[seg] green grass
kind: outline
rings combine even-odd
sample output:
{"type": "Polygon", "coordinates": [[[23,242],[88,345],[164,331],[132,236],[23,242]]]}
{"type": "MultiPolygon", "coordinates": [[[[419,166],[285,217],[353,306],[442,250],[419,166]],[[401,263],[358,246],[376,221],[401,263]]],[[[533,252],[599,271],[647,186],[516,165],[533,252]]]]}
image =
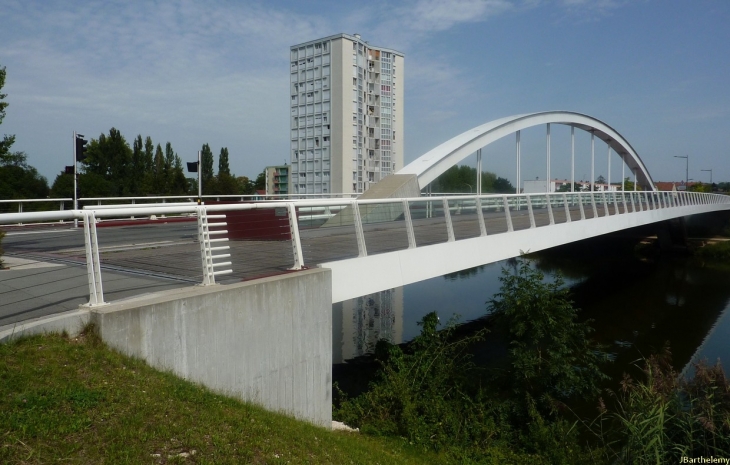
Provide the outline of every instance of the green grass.
{"type": "Polygon", "coordinates": [[[96,464],[190,463],[241,464],[311,463],[316,464],[403,464],[444,463],[444,457],[419,451],[401,439],[375,438],[357,434],[329,431],[219,395],[169,374],[154,370],[141,361],[123,356],[106,348],[91,331],[76,338],[53,335],[31,337],[0,346],[0,463],[29,464],[49,463],[96,464]]]}

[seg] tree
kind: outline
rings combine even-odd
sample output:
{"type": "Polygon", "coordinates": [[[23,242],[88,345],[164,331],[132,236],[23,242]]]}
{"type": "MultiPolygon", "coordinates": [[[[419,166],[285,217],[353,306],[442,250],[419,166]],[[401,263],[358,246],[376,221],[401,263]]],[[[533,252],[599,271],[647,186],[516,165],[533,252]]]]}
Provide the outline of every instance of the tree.
{"type": "Polygon", "coordinates": [[[85,173],[92,173],[103,177],[112,187],[112,192],[108,195],[115,196],[129,195],[130,191],[130,180],[132,172],[130,168],[132,159],[132,150],[118,129],[111,127],[108,137],[102,133],[98,140],[91,139],[87,152],[87,158],[83,161],[85,173]]]}
{"type": "Polygon", "coordinates": [[[225,195],[236,194],[240,194],[240,187],[237,182],[235,176],[230,173],[228,148],[223,147],[220,152],[218,166],[218,173],[216,181],[216,193],[225,195]]]}
{"type": "Polygon", "coordinates": [[[23,152],[8,153],[0,162],[0,198],[5,199],[14,199],[31,198],[35,199],[47,197],[49,192],[48,182],[45,177],[41,176],[35,168],[26,163],[27,155],[23,152]]]}
{"type": "Polygon", "coordinates": [[[166,181],[165,170],[165,164],[164,157],[161,145],[158,144],[155,151],[154,160],[152,192],[159,195],[164,194],[166,181]]]}
{"type": "MultiPolygon", "coordinates": [[[[570,183],[566,183],[561,185],[557,192],[570,192],[571,188],[570,183]]],[[[581,187],[578,183],[574,183],[573,186],[574,192],[581,192],[581,187]]]]}
{"type": "Polygon", "coordinates": [[[255,193],[255,189],[254,184],[247,176],[240,176],[235,178],[238,185],[238,192],[243,195],[250,195],[255,193]]]}
{"type": "Polygon", "coordinates": [[[176,153],[174,157],[174,162],[172,171],[171,182],[169,193],[173,195],[182,195],[188,193],[188,187],[187,180],[185,176],[180,157],[176,153]]]}
{"type": "Polygon", "coordinates": [[[626,177],[623,182],[622,190],[625,191],[633,191],[634,189],[634,183],[627,177],[626,177]]]}
{"type": "Polygon", "coordinates": [[[145,165],[143,147],[143,143],[141,135],[138,135],[133,142],[131,175],[130,184],[130,192],[134,195],[140,195],[142,192],[142,184],[144,179],[145,169],[145,165]]]}
{"type": "Polygon", "coordinates": [[[225,175],[231,176],[229,164],[229,156],[228,149],[224,146],[221,150],[219,157],[218,172],[218,176],[225,175]]]}
{"type": "MultiPolygon", "coordinates": [[[[6,158],[10,155],[10,149],[15,140],[15,136],[5,134],[0,142],[0,162],[5,162],[6,158]]],[[[1,124],[5,116],[5,110],[9,104],[3,101],[7,95],[0,92],[0,124],[1,124]]],[[[0,91],[4,87],[6,75],[6,71],[5,67],[0,67],[0,91]]]]}
{"type": "Polygon", "coordinates": [[[545,282],[543,273],[530,266],[529,260],[519,259],[512,273],[506,267],[502,271],[500,292],[490,302],[490,308],[500,324],[504,326],[510,337],[509,361],[512,367],[512,372],[507,381],[518,399],[528,399],[528,403],[537,402],[537,406],[544,414],[553,411],[555,400],[565,400],[572,397],[588,398],[598,392],[598,382],[608,377],[600,370],[601,364],[607,361],[607,357],[587,336],[593,331],[588,322],[580,322],[577,318],[578,311],[574,306],[560,274],[551,282],[545,282]]]}
{"type": "Polygon", "coordinates": [[[596,184],[604,184],[606,183],[606,179],[602,176],[604,175],[599,175],[596,180],[596,184]]]}
{"type": "MultiPolygon", "coordinates": [[[[443,173],[432,183],[432,192],[457,193],[476,193],[477,173],[475,168],[462,165],[463,166],[453,166],[443,173]]],[[[482,172],[482,187],[481,191],[485,193],[514,193],[515,189],[511,182],[505,178],[499,177],[494,173],[490,172],[482,172]]]]}
{"type": "Polygon", "coordinates": [[[254,183],[254,190],[257,191],[262,190],[266,191],[266,177],[265,168],[257,177],[254,183]]]}
{"type": "Polygon", "coordinates": [[[165,147],[165,153],[163,174],[165,185],[164,193],[169,193],[172,191],[173,177],[173,170],[176,156],[177,156],[172,148],[171,144],[168,140],[165,147]]]}
{"type": "Polygon", "coordinates": [[[213,194],[215,190],[213,183],[214,172],[213,174],[214,157],[209,145],[206,143],[202,146],[201,153],[201,173],[200,173],[203,191],[203,194],[213,194]]]}

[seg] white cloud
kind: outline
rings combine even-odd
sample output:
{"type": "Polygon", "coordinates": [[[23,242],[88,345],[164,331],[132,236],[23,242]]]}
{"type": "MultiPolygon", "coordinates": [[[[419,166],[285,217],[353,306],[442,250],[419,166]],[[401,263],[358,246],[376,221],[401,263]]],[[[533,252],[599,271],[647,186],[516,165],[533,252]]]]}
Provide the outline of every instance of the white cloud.
{"type": "Polygon", "coordinates": [[[403,26],[413,31],[426,32],[434,32],[447,30],[460,23],[470,23],[483,21],[487,18],[504,12],[512,7],[512,3],[505,0],[418,0],[413,4],[405,6],[398,11],[399,21],[403,26]]]}

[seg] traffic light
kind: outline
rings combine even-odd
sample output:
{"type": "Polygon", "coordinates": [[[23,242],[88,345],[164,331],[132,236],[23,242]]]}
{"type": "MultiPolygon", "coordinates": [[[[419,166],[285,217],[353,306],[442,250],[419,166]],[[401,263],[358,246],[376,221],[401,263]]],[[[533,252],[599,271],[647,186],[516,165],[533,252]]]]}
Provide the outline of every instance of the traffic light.
{"type": "Polygon", "coordinates": [[[74,174],[74,166],[65,166],[64,174],[74,174]]]}
{"type": "Polygon", "coordinates": [[[75,142],[75,157],[77,162],[80,162],[87,158],[87,155],[84,153],[88,150],[85,146],[87,143],[87,141],[83,139],[84,135],[77,134],[75,142]]]}

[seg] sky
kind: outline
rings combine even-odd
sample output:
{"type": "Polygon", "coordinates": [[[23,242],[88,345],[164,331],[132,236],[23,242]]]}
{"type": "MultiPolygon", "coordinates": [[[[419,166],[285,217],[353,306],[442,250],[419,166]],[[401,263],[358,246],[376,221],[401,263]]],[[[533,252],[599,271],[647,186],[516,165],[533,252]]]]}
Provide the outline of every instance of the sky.
{"type": "MultiPolygon", "coordinates": [[[[703,182],[714,181],[730,181],[730,25],[730,0],[515,0],[223,1],[118,1],[0,0],[0,66],[6,67],[5,101],[9,103],[0,133],[17,135],[13,150],[26,152],[29,162],[52,182],[65,165],[72,163],[72,131],[93,139],[115,126],[130,143],[139,134],[163,145],[168,141],[184,161],[194,161],[201,146],[208,142],[217,158],[221,146],[229,149],[231,171],[254,178],[264,167],[289,161],[289,46],[338,33],[359,34],[372,45],[399,50],[405,55],[405,157],[407,163],[456,135],[499,117],[548,110],[567,110],[588,114],[610,125],[631,143],[656,181],[682,181],[688,161],[689,178],[703,182]]],[[[522,179],[545,178],[545,126],[522,131],[522,179]]],[[[484,168],[515,182],[515,141],[509,136],[483,149],[484,168]]],[[[551,137],[552,177],[570,178],[570,129],[553,125],[551,137]]],[[[576,131],[576,179],[590,178],[590,137],[576,131]]],[[[596,144],[596,175],[607,175],[609,162],[605,145],[596,144]]],[[[614,182],[622,171],[617,155],[609,160],[614,182]]],[[[475,156],[463,161],[475,167],[475,156]]]]}

